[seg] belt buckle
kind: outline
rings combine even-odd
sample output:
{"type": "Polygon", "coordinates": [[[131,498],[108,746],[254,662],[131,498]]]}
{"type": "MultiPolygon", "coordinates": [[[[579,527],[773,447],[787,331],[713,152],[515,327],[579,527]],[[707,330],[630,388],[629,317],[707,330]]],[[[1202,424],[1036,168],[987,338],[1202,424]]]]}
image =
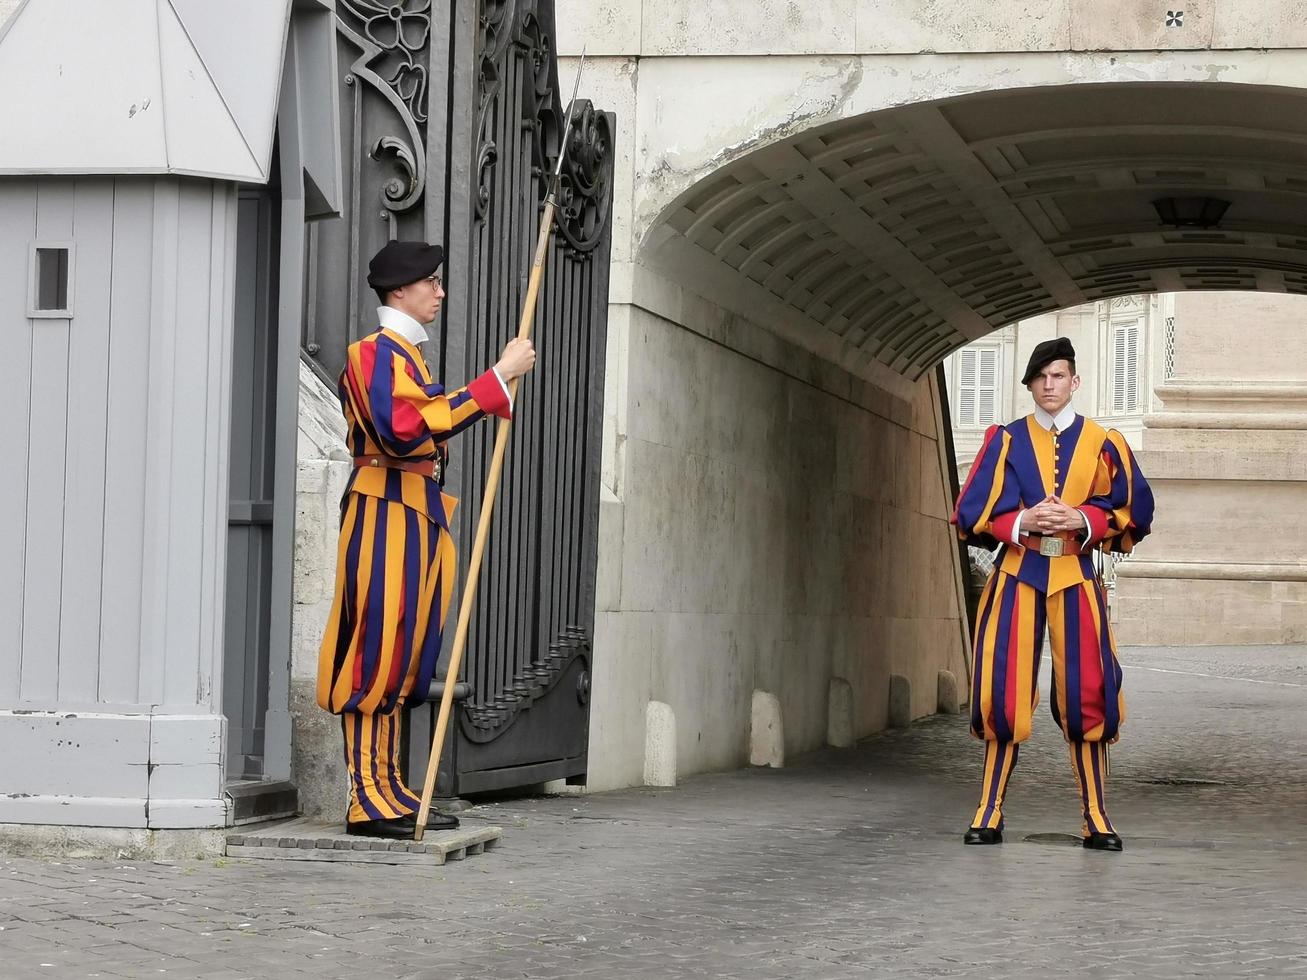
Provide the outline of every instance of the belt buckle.
{"type": "Polygon", "coordinates": [[[1061,557],[1064,553],[1064,540],[1059,537],[1042,536],[1040,542],[1039,552],[1042,556],[1049,557],[1061,557]]]}

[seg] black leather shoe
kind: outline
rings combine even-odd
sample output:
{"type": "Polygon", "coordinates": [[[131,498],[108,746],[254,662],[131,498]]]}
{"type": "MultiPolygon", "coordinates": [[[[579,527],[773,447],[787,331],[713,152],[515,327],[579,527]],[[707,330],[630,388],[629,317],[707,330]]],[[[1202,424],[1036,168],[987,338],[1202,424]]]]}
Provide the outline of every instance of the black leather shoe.
{"type": "Polygon", "coordinates": [[[403,816],[398,818],[353,822],[346,822],[346,835],[362,836],[392,839],[411,839],[415,832],[415,820],[410,816],[403,816]]]}
{"type": "Polygon", "coordinates": [[[972,827],[968,829],[964,835],[963,842],[968,845],[988,845],[1001,844],[1003,840],[1001,831],[997,829],[972,827]]]}
{"type": "Polygon", "coordinates": [[[460,821],[455,816],[443,814],[433,809],[429,811],[426,826],[427,830],[450,830],[457,829],[460,825],[460,821]]]}
{"type": "Polygon", "coordinates": [[[1083,846],[1087,849],[1114,851],[1118,852],[1123,850],[1123,840],[1115,833],[1104,833],[1094,832],[1083,839],[1083,846]]]}

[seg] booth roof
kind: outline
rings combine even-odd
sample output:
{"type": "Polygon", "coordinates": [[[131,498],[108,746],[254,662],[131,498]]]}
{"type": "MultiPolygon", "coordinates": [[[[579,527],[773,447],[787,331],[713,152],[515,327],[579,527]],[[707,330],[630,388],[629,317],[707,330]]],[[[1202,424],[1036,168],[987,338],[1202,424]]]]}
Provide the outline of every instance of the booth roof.
{"type": "Polygon", "coordinates": [[[290,0],[115,0],[111,3],[76,0],[26,0],[0,31],[0,91],[9,93],[0,103],[0,174],[176,174],[265,183],[268,178],[290,0]]]}

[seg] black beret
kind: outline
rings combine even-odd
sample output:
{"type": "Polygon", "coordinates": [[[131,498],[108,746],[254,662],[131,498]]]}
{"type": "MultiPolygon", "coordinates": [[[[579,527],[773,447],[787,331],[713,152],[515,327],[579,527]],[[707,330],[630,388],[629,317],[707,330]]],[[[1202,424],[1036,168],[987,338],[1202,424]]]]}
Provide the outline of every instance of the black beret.
{"type": "Polygon", "coordinates": [[[1032,353],[1022,380],[1022,385],[1027,386],[1036,378],[1045,366],[1057,360],[1063,360],[1074,361],[1076,356],[1074,349],[1069,339],[1064,337],[1059,337],[1052,340],[1042,342],[1035,347],[1032,353]]]}
{"type": "Polygon", "coordinates": [[[440,267],[443,261],[443,250],[441,246],[418,241],[390,241],[375,254],[369,264],[368,285],[374,289],[386,291],[408,285],[428,277],[440,267]]]}

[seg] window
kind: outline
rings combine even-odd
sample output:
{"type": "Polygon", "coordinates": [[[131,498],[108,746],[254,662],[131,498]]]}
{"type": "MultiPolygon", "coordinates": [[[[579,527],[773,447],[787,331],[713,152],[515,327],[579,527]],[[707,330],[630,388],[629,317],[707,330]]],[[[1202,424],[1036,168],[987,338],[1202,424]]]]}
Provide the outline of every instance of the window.
{"type": "Polygon", "coordinates": [[[73,246],[67,243],[37,243],[32,246],[29,288],[29,317],[44,318],[69,318],[72,314],[71,289],[73,261],[73,246]]]}
{"type": "Polygon", "coordinates": [[[1174,316],[1167,316],[1165,320],[1164,369],[1164,378],[1170,381],[1175,375],[1175,347],[1176,333],[1174,316]]]}
{"type": "Polygon", "coordinates": [[[1114,325],[1112,337],[1112,410],[1114,414],[1129,414],[1140,411],[1140,385],[1139,381],[1140,367],[1140,325],[1138,321],[1114,325]]]}
{"type": "Polygon", "coordinates": [[[996,422],[998,413],[998,386],[999,348],[990,347],[965,349],[959,353],[958,426],[986,427],[996,422]]]}

